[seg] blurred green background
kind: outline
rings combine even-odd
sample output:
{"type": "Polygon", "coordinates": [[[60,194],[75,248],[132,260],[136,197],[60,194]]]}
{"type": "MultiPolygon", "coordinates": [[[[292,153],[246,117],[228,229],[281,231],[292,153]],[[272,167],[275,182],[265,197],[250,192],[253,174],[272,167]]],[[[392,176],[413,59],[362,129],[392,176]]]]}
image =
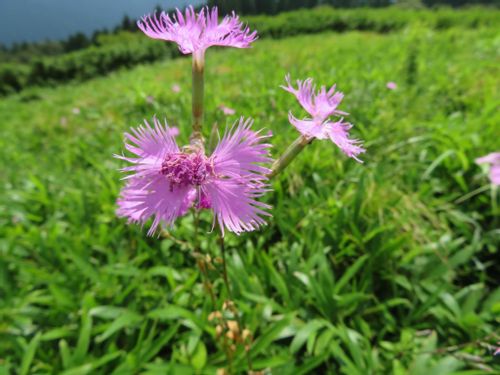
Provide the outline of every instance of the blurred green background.
{"type": "MultiPolygon", "coordinates": [[[[500,301],[498,247],[500,242],[498,189],[490,186],[486,171],[474,163],[475,158],[500,149],[499,81],[500,13],[496,8],[408,9],[400,6],[380,9],[335,9],[327,7],[269,15],[243,17],[262,35],[250,50],[210,49],[206,55],[206,136],[215,122],[221,130],[242,116],[255,118],[255,127],[273,130],[273,158],[298,136],[286,118],[288,110],[304,115],[293,97],[279,88],[287,71],[295,78],[313,77],[318,83],[337,86],[346,95],[341,109],[350,113],[354,136],[365,141],[364,165],[347,158],[329,142],[314,142],[272,185],[274,191],[265,198],[274,206],[269,225],[260,231],[227,238],[229,277],[242,319],[255,336],[251,351],[254,368],[274,374],[484,374],[500,372],[500,358],[492,356],[499,338],[500,301]],[[219,106],[233,107],[237,114],[225,117],[219,106]],[[394,91],[386,87],[388,81],[398,84],[394,91]]],[[[21,57],[13,52],[0,65],[0,160],[2,164],[0,204],[0,374],[213,374],[227,362],[215,339],[215,326],[206,318],[214,309],[205,292],[191,249],[193,221],[190,215],[178,221],[174,229],[159,238],[148,238],[138,226],[129,226],[115,216],[115,201],[122,183],[118,170],[123,164],[111,156],[123,151],[123,132],[156,114],[180,129],[179,143],[187,142],[190,130],[191,59],[179,57],[175,47],[124,29],[98,35],[95,42],[71,52],[43,55],[43,46],[21,57]]],[[[220,255],[209,213],[202,216],[203,250],[214,257],[220,255]]],[[[217,266],[210,273],[221,304],[226,296],[217,266]]],[[[238,374],[247,368],[242,348],[235,355],[234,368],[238,374]]]]}

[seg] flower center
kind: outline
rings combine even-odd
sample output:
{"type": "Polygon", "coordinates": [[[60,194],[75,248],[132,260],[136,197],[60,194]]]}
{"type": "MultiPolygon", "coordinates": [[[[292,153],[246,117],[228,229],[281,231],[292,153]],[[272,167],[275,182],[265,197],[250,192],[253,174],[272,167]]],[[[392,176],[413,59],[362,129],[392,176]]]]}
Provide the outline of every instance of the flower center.
{"type": "Polygon", "coordinates": [[[161,170],[161,174],[165,175],[169,180],[171,190],[174,186],[185,185],[194,185],[199,186],[211,175],[213,175],[214,171],[213,166],[205,155],[198,153],[186,153],[181,152],[167,155],[162,164],[161,170]]]}

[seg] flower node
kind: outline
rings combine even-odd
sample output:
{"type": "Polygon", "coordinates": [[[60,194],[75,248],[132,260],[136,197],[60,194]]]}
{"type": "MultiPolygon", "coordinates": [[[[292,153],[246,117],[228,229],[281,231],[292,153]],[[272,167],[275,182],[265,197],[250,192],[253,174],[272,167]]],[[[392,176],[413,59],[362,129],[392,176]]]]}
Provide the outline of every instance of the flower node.
{"type": "Polygon", "coordinates": [[[182,152],[180,153],[174,153],[166,155],[161,167],[161,174],[165,175],[170,182],[170,190],[172,191],[175,186],[180,186],[193,185],[198,186],[207,180],[208,177],[214,174],[214,170],[213,166],[203,154],[197,153],[191,154],[182,152]]]}

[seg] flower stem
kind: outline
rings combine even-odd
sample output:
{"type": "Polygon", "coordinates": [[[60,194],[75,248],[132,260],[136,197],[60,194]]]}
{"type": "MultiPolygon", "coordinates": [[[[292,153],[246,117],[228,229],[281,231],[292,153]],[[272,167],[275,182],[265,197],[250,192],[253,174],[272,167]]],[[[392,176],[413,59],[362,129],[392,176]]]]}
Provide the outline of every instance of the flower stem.
{"type": "Polygon", "coordinates": [[[205,261],[201,255],[201,251],[198,237],[199,219],[199,211],[193,211],[194,223],[193,249],[193,253],[195,257],[197,265],[200,271],[203,284],[206,290],[209,294],[211,299],[213,308],[216,308],[217,302],[214,294],[212,285],[207,269],[207,265],[205,261]]]}
{"type": "Polygon", "coordinates": [[[311,143],[314,138],[310,138],[302,135],[297,138],[273,164],[271,168],[271,172],[268,174],[268,178],[273,178],[284,170],[292,161],[307,145],[311,143]]]}
{"type": "Polygon", "coordinates": [[[197,265],[199,270],[201,274],[202,281],[206,291],[209,293],[213,308],[216,308],[217,304],[216,298],[213,289],[212,283],[210,282],[210,278],[207,271],[206,266],[200,259],[197,259],[197,265]]]}
{"type": "MultiPolygon", "coordinates": [[[[234,299],[233,301],[232,293],[228,277],[227,270],[225,251],[225,247],[224,238],[221,233],[219,240],[221,251],[222,262],[223,270],[223,278],[224,282],[228,295],[229,300],[234,304],[234,299]]],[[[252,361],[251,360],[250,351],[245,348],[245,352],[249,371],[253,371],[252,361]]],[[[243,325],[237,310],[233,311],[233,312],[239,327],[241,333],[243,329],[243,325]]]]}
{"type": "Polygon", "coordinates": [[[205,62],[204,51],[193,53],[192,72],[192,133],[190,139],[192,145],[197,145],[203,147],[204,140],[202,133],[203,114],[204,106],[204,68],[205,62]]]}
{"type": "Polygon", "coordinates": [[[230,286],[228,278],[226,262],[224,237],[221,235],[219,240],[220,244],[222,260],[223,272],[223,279],[227,290],[228,296],[231,301],[233,300],[230,286]]]}

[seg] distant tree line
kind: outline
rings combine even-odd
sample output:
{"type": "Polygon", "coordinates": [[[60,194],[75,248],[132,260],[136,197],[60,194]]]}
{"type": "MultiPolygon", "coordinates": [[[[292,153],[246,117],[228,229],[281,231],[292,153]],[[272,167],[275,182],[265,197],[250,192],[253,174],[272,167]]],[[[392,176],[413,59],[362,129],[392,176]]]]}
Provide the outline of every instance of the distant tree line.
{"type": "MultiPolygon", "coordinates": [[[[99,34],[90,39],[91,47],[51,56],[40,53],[31,55],[28,63],[9,62],[0,64],[0,96],[18,92],[32,86],[53,85],[74,80],[80,81],[107,74],[118,69],[131,67],[135,65],[157,61],[161,59],[178,57],[180,53],[174,43],[162,43],[145,37],[139,32],[120,31],[99,34]]],[[[371,8],[351,9],[337,9],[329,7],[320,7],[308,10],[304,9],[271,15],[244,16],[251,29],[258,30],[259,38],[284,38],[300,34],[308,34],[326,32],[367,31],[381,33],[394,32],[413,25],[434,30],[441,30],[457,27],[466,29],[471,28],[493,27],[500,24],[500,12],[482,8],[466,10],[454,10],[447,8],[432,10],[424,10],[417,12],[407,11],[400,7],[392,7],[383,10],[371,8]]],[[[78,48],[86,44],[90,41],[79,36],[70,38],[64,42],[47,42],[41,45],[29,45],[20,51],[26,54],[30,51],[40,51],[42,47],[51,48],[54,55],[58,49],[78,48]]],[[[11,56],[4,48],[3,54],[11,56]]],[[[415,68],[414,64],[410,66],[409,71],[415,68]]],[[[129,20],[123,23],[130,24],[129,20]]]]}
{"type": "MultiPolygon", "coordinates": [[[[207,5],[211,6],[218,5],[221,14],[226,14],[234,11],[243,15],[266,14],[272,15],[283,12],[304,8],[311,8],[323,5],[333,6],[339,8],[370,7],[382,7],[392,5],[403,5],[415,8],[419,7],[446,6],[459,7],[469,5],[489,5],[498,6],[500,0],[206,0],[207,5]]],[[[134,32],[138,30],[135,19],[125,15],[120,24],[111,30],[105,29],[97,30],[90,36],[80,32],[70,35],[67,39],[59,41],[45,41],[29,43],[16,43],[9,47],[0,44],[0,63],[29,63],[33,57],[54,56],[87,48],[91,46],[99,46],[100,36],[116,34],[122,31],[129,31],[134,32]]],[[[161,7],[157,6],[155,11],[161,11],[161,7]]]]}
{"type": "MultiPolygon", "coordinates": [[[[29,63],[33,56],[54,56],[87,48],[91,46],[100,46],[99,42],[100,36],[117,34],[123,31],[128,31],[133,32],[138,31],[136,20],[125,15],[122,20],[117,26],[110,30],[105,28],[95,31],[89,36],[81,32],[74,33],[65,39],[57,41],[53,40],[49,40],[34,42],[30,42],[14,43],[8,47],[0,43],[0,63],[13,62],[29,63]]],[[[154,11],[162,10],[158,5],[154,11]]]]}
{"type": "Polygon", "coordinates": [[[335,7],[344,8],[357,7],[361,6],[376,7],[389,6],[394,2],[390,0],[207,0],[209,6],[217,5],[222,13],[228,13],[234,11],[240,14],[276,14],[284,11],[288,11],[303,8],[311,8],[322,5],[330,5],[335,7]]]}
{"type": "Polygon", "coordinates": [[[90,37],[80,32],[70,35],[67,39],[58,41],[49,40],[34,42],[29,42],[15,43],[8,47],[0,44],[0,63],[9,62],[15,62],[28,63],[35,56],[54,56],[86,48],[94,44],[98,35],[109,32],[106,30],[103,30],[96,32],[90,37]]]}
{"type": "Polygon", "coordinates": [[[207,5],[212,6],[217,5],[222,13],[228,13],[234,11],[240,14],[276,14],[281,12],[304,8],[310,8],[323,5],[328,5],[339,8],[368,7],[383,7],[393,5],[400,3],[411,3],[414,5],[424,5],[428,7],[437,6],[446,6],[459,7],[467,5],[498,5],[500,0],[208,0],[207,5]]]}

